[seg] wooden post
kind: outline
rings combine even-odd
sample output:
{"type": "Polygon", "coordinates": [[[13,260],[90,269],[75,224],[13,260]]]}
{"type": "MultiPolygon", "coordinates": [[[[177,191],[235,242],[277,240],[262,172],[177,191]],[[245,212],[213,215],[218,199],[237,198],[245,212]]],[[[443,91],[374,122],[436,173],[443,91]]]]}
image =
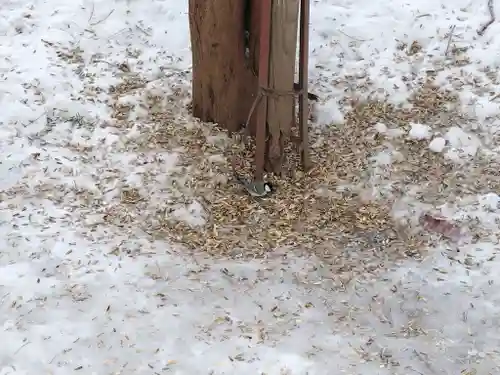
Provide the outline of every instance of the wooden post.
{"type": "Polygon", "coordinates": [[[308,100],[308,75],[309,35],[309,24],[310,0],[301,0],[300,21],[300,35],[299,70],[299,88],[301,91],[299,98],[299,129],[301,141],[301,155],[303,168],[307,171],[310,167],[309,145],[308,128],[309,111],[308,100]]]}
{"type": "Polygon", "coordinates": [[[254,0],[251,4],[245,3],[246,12],[251,12],[251,22],[254,32],[250,33],[251,55],[249,60],[253,61],[258,55],[258,88],[248,115],[246,124],[251,126],[251,133],[255,135],[256,143],[254,180],[262,180],[265,168],[279,174],[283,165],[285,142],[290,140],[291,127],[296,125],[295,110],[295,98],[299,93],[299,113],[300,149],[304,169],[308,169],[310,165],[308,145],[308,92],[307,88],[308,76],[308,46],[309,0],[254,0]],[[300,42],[300,59],[298,91],[294,81],[296,59],[297,31],[299,20],[299,4],[301,13],[300,42]],[[252,121],[254,110],[258,111],[254,121],[252,121]]]}
{"type": "MultiPolygon", "coordinates": [[[[206,122],[215,122],[231,131],[238,131],[245,122],[253,101],[257,85],[257,79],[247,65],[245,60],[244,15],[244,2],[240,0],[213,1],[209,0],[189,0],[189,17],[192,57],[192,95],[193,115],[206,122]]],[[[252,24],[252,33],[258,33],[253,28],[252,24]]]]}
{"type": "Polygon", "coordinates": [[[258,74],[259,86],[258,100],[260,100],[257,119],[256,130],[256,151],[255,160],[256,164],[254,177],[256,181],[262,181],[265,163],[266,151],[266,139],[267,127],[266,120],[268,117],[268,107],[267,98],[262,96],[265,92],[261,91],[268,86],[269,76],[269,55],[270,51],[271,19],[271,0],[261,0],[260,17],[260,38],[259,61],[259,70],[258,74]]]}
{"type": "Polygon", "coordinates": [[[295,111],[294,82],[296,59],[297,37],[299,6],[300,0],[272,0],[272,15],[269,86],[273,93],[266,97],[269,106],[267,119],[269,128],[268,159],[271,169],[276,173],[280,174],[284,156],[284,143],[290,138],[291,125],[295,123],[295,111]]]}

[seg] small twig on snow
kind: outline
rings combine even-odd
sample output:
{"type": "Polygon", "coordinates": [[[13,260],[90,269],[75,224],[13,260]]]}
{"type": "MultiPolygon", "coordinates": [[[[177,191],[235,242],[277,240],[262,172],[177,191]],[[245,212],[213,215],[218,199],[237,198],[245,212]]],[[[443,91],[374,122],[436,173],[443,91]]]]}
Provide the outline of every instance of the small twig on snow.
{"type": "Polygon", "coordinates": [[[22,348],[23,348],[31,343],[30,341],[27,341],[17,349],[14,353],[15,356],[22,348]]]}
{"type": "Polygon", "coordinates": [[[500,93],[498,93],[494,95],[488,100],[491,102],[499,98],[500,97],[500,93]]]}
{"type": "Polygon", "coordinates": [[[478,35],[482,36],[485,32],[488,27],[496,20],[494,9],[494,7],[493,0],[488,0],[488,8],[490,15],[490,19],[477,30],[478,35]]]}
{"type": "Polygon", "coordinates": [[[338,29],[338,33],[339,32],[349,38],[359,42],[364,42],[369,41],[364,39],[359,39],[351,36],[342,31],[343,30],[338,29]]]}
{"type": "Polygon", "coordinates": [[[111,63],[107,61],[100,59],[95,59],[97,60],[92,60],[93,63],[103,63],[107,64],[112,67],[116,67],[119,65],[115,63],[111,63]]]}
{"type": "Polygon", "coordinates": [[[48,113],[45,110],[43,113],[36,118],[32,120],[29,120],[28,124],[21,124],[25,127],[29,126],[30,125],[31,125],[37,121],[45,115],[48,113]]]}
{"type": "Polygon", "coordinates": [[[142,28],[138,25],[136,23],[135,27],[140,31],[143,32],[146,36],[151,37],[151,34],[142,28]]]}
{"type": "Polygon", "coordinates": [[[92,19],[94,15],[95,7],[95,3],[92,3],[92,7],[90,15],[88,21],[89,24],[92,19]]]}
{"type": "Polygon", "coordinates": [[[86,28],[85,27],[84,31],[94,35],[95,36],[96,36],[96,32],[90,29],[86,28]]]}
{"type": "Polygon", "coordinates": [[[416,15],[416,19],[418,19],[424,17],[429,17],[433,16],[429,13],[423,13],[425,14],[421,14],[417,16],[416,15]]]}
{"type": "Polygon", "coordinates": [[[104,18],[100,20],[93,23],[90,23],[91,26],[95,26],[103,22],[108,19],[115,10],[116,9],[112,9],[104,18]]]}
{"type": "Polygon", "coordinates": [[[448,55],[449,50],[454,33],[454,32],[456,25],[453,25],[450,29],[449,33],[447,46],[445,52],[445,57],[449,56],[448,55]]]}

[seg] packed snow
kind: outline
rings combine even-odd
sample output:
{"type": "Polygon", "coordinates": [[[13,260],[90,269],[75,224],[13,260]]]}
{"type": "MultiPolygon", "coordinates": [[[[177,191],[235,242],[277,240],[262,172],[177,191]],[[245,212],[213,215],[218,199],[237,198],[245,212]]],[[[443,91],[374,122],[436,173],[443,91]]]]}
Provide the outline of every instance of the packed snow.
{"type": "Polygon", "coordinates": [[[376,123],[374,127],[377,132],[381,134],[386,134],[388,131],[388,129],[386,125],[382,123],[376,123]]]}
{"type": "MultiPolygon", "coordinates": [[[[451,244],[438,236],[423,260],[400,261],[373,279],[332,273],[316,258],[291,254],[280,248],[268,259],[251,261],[219,260],[184,254],[181,248],[126,224],[126,217],[110,223],[111,208],[125,186],[137,189],[154,203],[170,198],[161,192],[177,162],[177,154],[131,147],[145,135],[140,113],[147,110],[135,96],[121,97],[121,105],[130,105],[137,124],[131,129],[116,127],[108,104],[114,86],[121,82],[122,73],[132,71],[146,78],[148,87],[162,96],[171,89],[171,82],[188,87],[190,63],[187,0],[2,0],[0,7],[0,145],[3,157],[0,166],[0,289],[0,375],[43,374],[300,374],[321,375],[500,374],[500,261],[497,257],[500,234],[499,191],[456,197],[436,209],[449,220],[464,219],[474,222],[481,235],[470,240],[451,244]]],[[[458,163],[487,149],[475,131],[494,136],[500,124],[496,97],[477,89],[477,82],[489,80],[499,67],[500,25],[495,22],[479,37],[476,30],[489,19],[487,1],[320,0],[311,2],[311,89],[321,96],[320,124],[344,122],[342,98],[355,90],[338,77],[369,83],[377,92],[358,94],[386,99],[397,105],[406,102],[417,79],[431,70],[442,85],[450,90],[467,82],[460,94],[463,112],[479,120],[468,129],[449,123],[448,132],[424,145],[458,163]],[[410,58],[407,52],[414,41],[420,46],[410,58]],[[461,47],[450,55],[450,45],[461,47]]],[[[172,213],[196,226],[205,222],[200,201],[172,213]]],[[[394,215],[408,213],[416,215],[428,207],[404,192],[394,215]]],[[[388,145],[388,152],[376,156],[372,174],[391,165],[396,154],[388,145]]],[[[399,132],[387,123],[375,126],[379,133],[399,132]]],[[[489,156],[500,157],[498,146],[488,145],[489,156]]],[[[429,132],[413,128],[416,138],[429,138],[429,132]]]]}
{"type": "Polygon", "coordinates": [[[415,123],[411,123],[411,128],[408,135],[411,139],[416,140],[423,140],[429,138],[431,135],[431,127],[427,125],[415,123]]]}
{"type": "Polygon", "coordinates": [[[441,153],[444,149],[446,145],[446,141],[444,138],[440,137],[435,137],[437,138],[432,139],[430,143],[429,144],[429,149],[434,152],[439,153],[441,153]]]}
{"type": "Polygon", "coordinates": [[[447,151],[446,155],[449,159],[457,161],[476,155],[479,150],[481,146],[480,141],[475,135],[469,134],[459,127],[453,125],[448,131],[445,135],[445,139],[447,140],[450,145],[450,150],[447,151]]]}

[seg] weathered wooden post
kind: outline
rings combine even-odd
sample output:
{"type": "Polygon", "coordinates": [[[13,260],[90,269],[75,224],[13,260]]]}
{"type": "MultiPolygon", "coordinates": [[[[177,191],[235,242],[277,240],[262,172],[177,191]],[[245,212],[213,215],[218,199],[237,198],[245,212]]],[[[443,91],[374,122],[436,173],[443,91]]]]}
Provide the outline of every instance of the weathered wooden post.
{"type": "Polygon", "coordinates": [[[309,49],[309,26],[310,4],[310,0],[302,0],[301,4],[300,19],[301,19],[300,26],[299,73],[299,86],[298,88],[300,93],[299,100],[299,127],[301,147],[299,148],[301,153],[303,168],[307,171],[310,167],[308,126],[309,113],[308,98],[309,94],[308,85],[308,71],[309,49]]]}
{"type": "Polygon", "coordinates": [[[226,0],[222,1],[208,0],[189,0],[189,17],[192,55],[192,99],[193,115],[206,122],[214,122],[231,131],[238,131],[244,123],[253,101],[253,96],[257,86],[257,78],[249,68],[246,63],[245,57],[244,18],[245,5],[243,0],[226,0]]]}
{"type": "Polygon", "coordinates": [[[297,125],[295,110],[295,98],[299,96],[299,117],[300,147],[304,169],[309,167],[307,124],[308,118],[307,83],[309,0],[189,0],[189,15],[193,64],[193,82],[192,86],[193,106],[193,115],[207,122],[215,122],[231,131],[238,131],[243,124],[256,139],[255,178],[260,180],[265,169],[280,174],[284,157],[285,144],[290,140],[292,127],[297,125]],[[300,10],[300,35],[299,84],[294,83],[296,60],[297,34],[300,10]]]}
{"type": "Polygon", "coordinates": [[[256,135],[256,160],[255,179],[261,179],[266,161],[270,170],[276,173],[281,173],[284,154],[285,143],[290,140],[292,126],[296,126],[295,105],[295,97],[299,96],[299,119],[300,147],[303,166],[306,170],[310,165],[308,149],[308,105],[307,101],[308,63],[308,46],[309,0],[261,0],[261,15],[259,61],[259,93],[254,103],[261,101],[258,111],[258,115],[256,135]],[[299,21],[299,4],[300,6],[300,47],[299,70],[299,82],[296,86],[294,81],[296,58],[297,32],[299,21]]]}
{"type": "Polygon", "coordinates": [[[267,120],[269,125],[268,157],[271,170],[276,173],[280,173],[283,161],[285,144],[291,133],[291,128],[295,123],[295,99],[294,84],[296,61],[297,36],[300,0],[273,0],[272,13],[269,86],[272,90],[268,98],[269,111],[267,120]]]}
{"type": "Polygon", "coordinates": [[[267,88],[269,80],[269,67],[270,41],[272,21],[271,10],[272,0],[261,0],[260,29],[259,68],[258,73],[259,91],[256,98],[256,103],[261,102],[258,111],[258,116],[256,126],[256,143],[255,170],[254,179],[261,181],[263,175],[266,157],[267,131],[268,103],[264,95],[263,89],[267,88]]]}

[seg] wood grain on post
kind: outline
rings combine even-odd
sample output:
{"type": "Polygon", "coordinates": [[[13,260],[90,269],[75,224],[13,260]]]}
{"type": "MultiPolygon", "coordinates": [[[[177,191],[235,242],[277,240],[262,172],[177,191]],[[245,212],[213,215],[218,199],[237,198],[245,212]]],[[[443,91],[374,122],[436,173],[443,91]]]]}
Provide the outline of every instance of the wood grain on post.
{"type": "Polygon", "coordinates": [[[302,93],[299,98],[299,112],[300,116],[299,121],[299,129],[301,141],[301,154],[302,164],[305,171],[309,169],[311,165],[309,151],[308,118],[309,118],[308,95],[308,70],[309,42],[309,24],[310,0],[302,0],[300,10],[300,44],[299,67],[299,86],[302,91],[302,93]]]}
{"type": "MultiPolygon", "coordinates": [[[[269,80],[269,73],[270,63],[269,59],[270,49],[270,41],[272,16],[271,12],[272,8],[271,0],[263,0],[259,2],[261,6],[260,11],[260,29],[259,70],[258,79],[260,88],[267,87],[269,80]]],[[[254,178],[258,181],[262,180],[265,165],[266,147],[266,134],[267,130],[266,121],[268,117],[268,102],[266,97],[262,97],[258,111],[256,127],[256,140],[255,171],[254,178]]]]}
{"type": "MultiPolygon", "coordinates": [[[[238,131],[246,120],[257,90],[257,78],[246,64],[244,49],[243,0],[210,1],[206,0],[189,0],[189,20],[192,56],[192,97],[193,115],[205,122],[214,122],[231,131],[238,131]]],[[[258,32],[251,30],[254,34],[258,32]]]]}
{"type": "MultiPolygon", "coordinates": [[[[297,36],[300,0],[273,0],[272,9],[271,46],[270,56],[269,87],[278,92],[293,92],[296,60],[297,36]]],[[[271,95],[267,97],[268,103],[268,114],[267,118],[270,136],[268,154],[272,170],[280,174],[284,153],[284,142],[290,135],[291,125],[295,123],[295,96],[290,95],[271,95]]]]}

